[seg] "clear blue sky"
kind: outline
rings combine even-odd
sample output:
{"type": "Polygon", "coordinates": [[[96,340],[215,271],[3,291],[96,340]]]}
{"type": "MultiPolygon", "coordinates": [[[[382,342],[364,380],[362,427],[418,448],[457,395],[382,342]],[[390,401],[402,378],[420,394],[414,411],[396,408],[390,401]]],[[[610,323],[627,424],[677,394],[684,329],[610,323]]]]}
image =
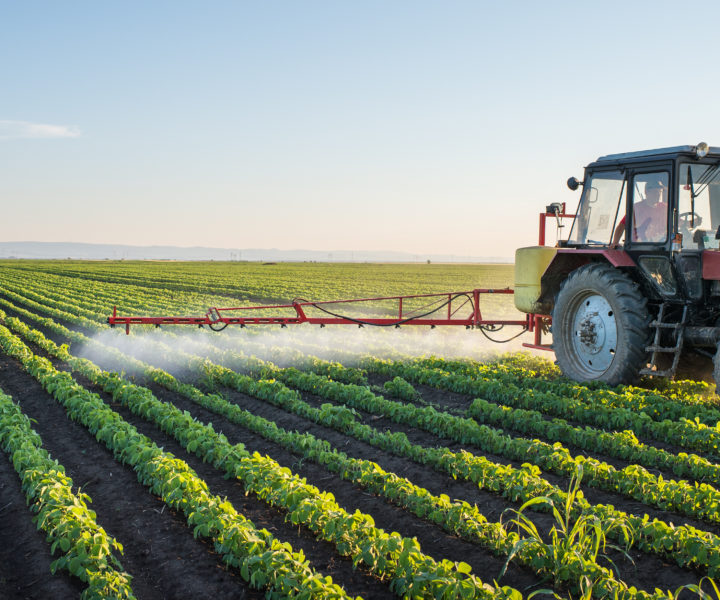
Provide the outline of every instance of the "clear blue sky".
{"type": "Polygon", "coordinates": [[[0,203],[0,241],[23,240],[327,250],[404,250],[408,252],[511,256],[515,247],[535,243],[538,211],[551,201],[578,202],[564,181],[600,154],[706,141],[720,146],[715,38],[720,9],[718,3],[628,2],[269,1],[265,2],[0,2],[0,203]]]}

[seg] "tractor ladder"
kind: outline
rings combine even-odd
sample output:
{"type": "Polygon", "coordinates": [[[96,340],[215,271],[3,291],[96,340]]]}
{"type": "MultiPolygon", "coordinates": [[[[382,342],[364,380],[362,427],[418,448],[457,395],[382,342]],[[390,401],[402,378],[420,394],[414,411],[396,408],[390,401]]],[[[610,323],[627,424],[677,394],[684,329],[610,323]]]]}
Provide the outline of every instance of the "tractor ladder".
{"type": "Polygon", "coordinates": [[[652,376],[674,378],[683,348],[685,327],[688,309],[687,305],[683,306],[682,316],[679,321],[665,320],[667,316],[665,311],[669,304],[663,302],[660,307],[656,320],[650,322],[650,328],[655,327],[655,333],[653,343],[646,347],[646,352],[652,354],[649,366],[640,370],[638,374],[652,376]],[[675,346],[661,346],[662,332],[665,330],[675,330],[675,346]],[[661,354],[672,354],[673,358],[671,366],[667,369],[663,370],[658,369],[657,362],[661,354]]]}

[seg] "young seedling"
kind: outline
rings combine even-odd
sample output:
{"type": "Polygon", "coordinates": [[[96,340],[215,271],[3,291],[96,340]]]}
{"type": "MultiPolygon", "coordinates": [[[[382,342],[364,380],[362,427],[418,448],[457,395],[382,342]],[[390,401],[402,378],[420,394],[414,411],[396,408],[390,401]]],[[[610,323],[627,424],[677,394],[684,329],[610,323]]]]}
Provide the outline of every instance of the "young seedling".
{"type": "MultiPolygon", "coordinates": [[[[523,504],[519,510],[509,509],[515,515],[509,522],[509,526],[516,526],[521,538],[511,549],[499,577],[503,576],[511,560],[517,555],[525,551],[532,552],[552,576],[555,585],[562,585],[573,579],[572,573],[581,565],[592,563],[597,565],[599,557],[608,562],[617,575],[617,568],[605,552],[609,549],[617,550],[632,561],[625,549],[607,542],[608,533],[619,530],[619,536],[624,542],[625,548],[629,548],[634,540],[634,533],[627,524],[614,519],[602,520],[595,515],[582,513],[578,514],[575,505],[575,500],[583,497],[580,487],[583,474],[582,464],[578,468],[572,478],[563,504],[548,497],[536,497],[523,504]],[[552,513],[554,521],[546,542],[535,524],[526,514],[527,509],[539,505],[547,505],[552,513]]],[[[585,577],[580,579],[581,583],[578,589],[572,591],[581,593],[581,598],[591,598],[594,582],[585,577]]]]}

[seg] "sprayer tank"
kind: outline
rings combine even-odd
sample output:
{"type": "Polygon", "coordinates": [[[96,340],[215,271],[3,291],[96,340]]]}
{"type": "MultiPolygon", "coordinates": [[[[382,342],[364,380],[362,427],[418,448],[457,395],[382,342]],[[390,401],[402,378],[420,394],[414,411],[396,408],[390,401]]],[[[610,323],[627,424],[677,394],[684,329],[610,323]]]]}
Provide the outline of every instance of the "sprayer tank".
{"type": "Polygon", "coordinates": [[[552,247],[536,246],[516,249],[515,257],[515,269],[514,300],[516,308],[520,311],[526,313],[543,313],[542,309],[538,301],[541,294],[541,277],[557,253],[557,249],[552,247]]]}

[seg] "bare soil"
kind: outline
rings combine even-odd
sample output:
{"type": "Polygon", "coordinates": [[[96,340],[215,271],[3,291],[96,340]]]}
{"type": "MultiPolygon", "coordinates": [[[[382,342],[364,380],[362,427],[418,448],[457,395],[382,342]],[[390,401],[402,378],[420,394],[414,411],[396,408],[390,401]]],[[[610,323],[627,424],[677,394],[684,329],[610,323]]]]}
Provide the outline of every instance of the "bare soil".
{"type": "MultiPolygon", "coordinates": [[[[171,510],[139,483],[133,471],[121,465],[84,427],[69,420],[64,411],[17,362],[0,353],[0,388],[15,399],[31,419],[47,450],[63,465],[78,487],[91,496],[99,524],[124,545],[123,566],[133,577],[133,588],[139,599],[210,598],[262,598],[264,593],[251,589],[234,570],[225,567],[209,541],[195,539],[183,516],[171,510]]],[[[505,561],[488,550],[449,534],[382,499],[352,485],[332,473],[164,389],[150,385],[157,397],[174,404],[204,422],[210,422],[234,443],[244,443],[248,450],[267,454],[323,490],[331,491],[341,506],[352,513],[356,508],[372,515],[378,527],[418,539],[424,551],[434,557],[467,562],[484,581],[496,580],[505,561]]],[[[42,532],[36,530],[17,477],[6,455],[0,454],[0,595],[4,598],[76,598],[85,586],[67,573],[50,574],[50,564],[54,558],[42,532]]],[[[349,560],[340,557],[331,544],[317,540],[309,530],[288,525],[284,513],[245,493],[239,482],[226,480],[222,474],[186,451],[171,438],[117,404],[111,406],[157,444],[190,464],[217,495],[225,496],[258,527],[264,527],[306,554],[313,566],[353,593],[367,599],[395,597],[386,582],[360,569],[354,570],[349,560]]],[[[290,430],[310,431],[351,456],[372,460],[436,494],[444,494],[476,504],[489,520],[499,520],[508,508],[519,508],[500,496],[480,490],[472,483],[454,480],[431,469],[304,420],[261,401],[225,388],[221,390],[231,401],[290,430]]],[[[631,552],[633,563],[617,553],[610,553],[624,581],[643,589],[671,589],[700,580],[701,574],[672,565],[655,556],[631,552]]],[[[621,510],[641,515],[645,513],[679,524],[686,522],[717,533],[718,528],[654,509],[617,495],[586,489],[590,501],[610,503],[621,510]]],[[[445,445],[456,450],[465,446],[370,415],[361,416],[376,428],[405,431],[413,442],[427,446],[445,445]]],[[[512,564],[500,583],[514,586],[525,593],[549,585],[527,570],[512,564]]],[[[416,385],[425,401],[452,408],[469,405],[469,397],[416,385]]],[[[546,514],[533,513],[542,530],[547,530],[552,523],[546,514]]],[[[302,398],[316,405],[326,401],[305,392],[302,398]]],[[[547,476],[554,483],[562,486],[567,483],[563,478],[547,476]]],[[[500,463],[511,462],[499,456],[487,456],[500,463]]],[[[45,330],[46,335],[59,342],[66,341],[45,330]]],[[[100,392],[80,377],[79,382],[96,392],[100,392]]],[[[373,378],[372,383],[382,384],[383,378],[373,378]]]]}

